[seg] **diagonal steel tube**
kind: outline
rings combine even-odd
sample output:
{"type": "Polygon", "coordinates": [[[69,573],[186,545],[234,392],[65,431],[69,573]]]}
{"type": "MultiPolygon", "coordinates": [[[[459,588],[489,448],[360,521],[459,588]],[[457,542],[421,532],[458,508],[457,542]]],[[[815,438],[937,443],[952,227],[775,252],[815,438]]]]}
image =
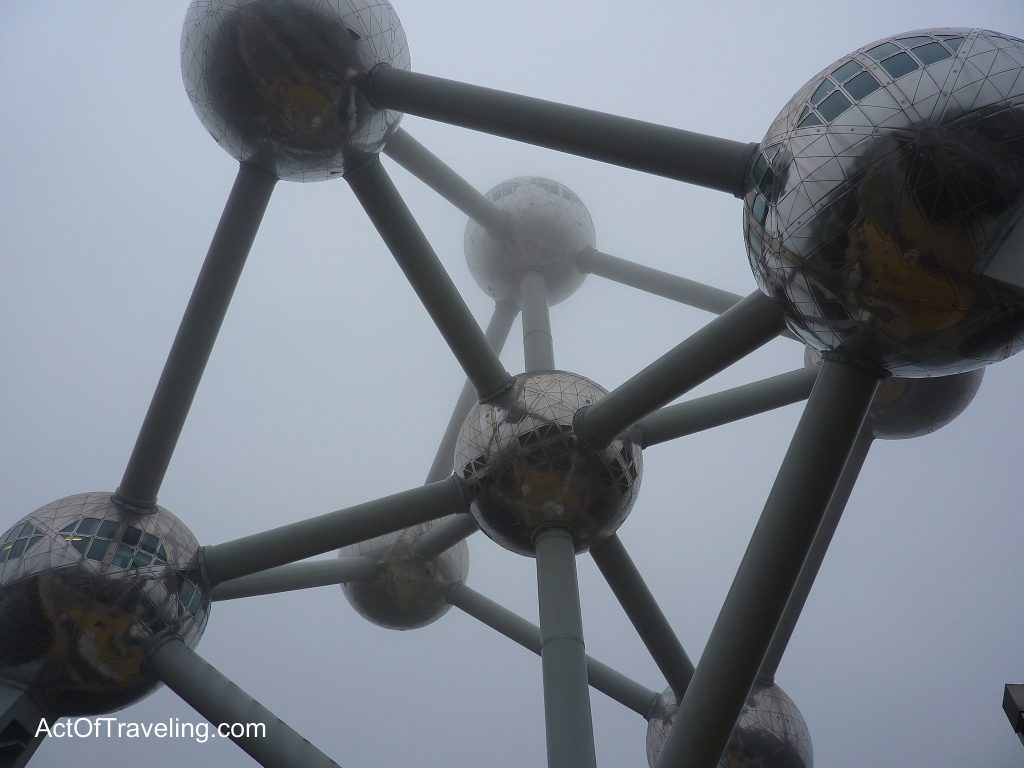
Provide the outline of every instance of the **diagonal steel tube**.
{"type": "Polygon", "coordinates": [[[223,582],[213,588],[211,595],[213,602],[263,595],[369,579],[373,578],[376,571],[374,563],[366,556],[310,562],[292,563],[223,582]]]}
{"type": "Polygon", "coordinates": [[[209,584],[215,586],[226,581],[307,558],[414,525],[461,512],[469,512],[461,480],[453,476],[444,480],[322,515],[216,545],[200,548],[200,559],[209,584]]]}
{"type": "Polygon", "coordinates": [[[510,220],[507,214],[496,207],[493,202],[483,195],[402,128],[398,128],[388,140],[384,153],[490,232],[494,237],[501,237],[511,232],[510,220]]]}
{"type": "Polygon", "coordinates": [[[773,680],[834,535],[873,441],[869,430],[866,426],[861,432],[851,451],[804,563],[797,581],[788,600],[781,621],[775,631],[758,675],[759,679],[769,682],[773,680]]]}
{"type": "Polygon", "coordinates": [[[744,297],[736,294],[604,253],[591,248],[584,251],[576,259],[581,271],[595,275],[716,314],[722,314],[744,297]]]}
{"type": "Polygon", "coordinates": [[[651,412],[706,380],[777,336],[785,323],[770,299],[755,291],[597,402],[578,411],[574,420],[575,433],[586,443],[596,446],[607,445],[620,433],[651,412]]]}
{"type": "Polygon", "coordinates": [[[511,377],[487,342],[478,325],[379,160],[376,156],[345,177],[347,181],[468,377],[472,382],[481,401],[498,396],[508,385],[511,377]]]}
{"type": "Polygon", "coordinates": [[[537,571],[540,633],[548,768],[596,768],[596,760],[586,658],[576,569],[574,537],[566,528],[554,527],[540,531],[534,538],[537,571]]]}
{"type": "Polygon", "coordinates": [[[545,274],[536,270],[527,270],[520,279],[519,290],[522,313],[522,322],[525,368],[527,372],[555,370],[553,343],[550,322],[545,274]]]}
{"type": "MultiPolygon", "coordinates": [[[[458,399],[437,450],[427,476],[426,482],[433,482],[451,474],[457,438],[462,425],[474,404],[479,400],[472,382],[467,380],[458,399]]],[[[505,344],[516,316],[519,311],[517,306],[510,302],[498,302],[495,308],[484,334],[487,343],[498,356],[505,344]]]]}
{"type": "Polygon", "coordinates": [[[818,373],[817,367],[805,367],[786,373],[664,408],[645,417],[635,424],[641,446],[645,448],[687,435],[722,425],[804,400],[809,396],[818,373]]]}
{"type": "Polygon", "coordinates": [[[170,638],[153,647],[147,658],[148,669],[193,708],[214,725],[264,725],[263,732],[229,737],[258,763],[267,768],[340,768],[337,764],[177,638],[170,638]]]}
{"type": "Polygon", "coordinates": [[[689,685],[694,671],[693,664],[618,536],[614,534],[597,545],[591,548],[590,553],[605,579],[679,701],[689,685]]]}
{"type": "Polygon", "coordinates": [[[739,198],[743,195],[747,170],[757,145],[715,137],[417,73],[379,64],[365,77],[365,93],[371,104],[590,158],[727,192],[739,198]]]}
{"type": "MultiPolygon", "coordinates": [[[[450,604],[539,656],[542,647],[539,627],[480,594],[464,584],[456,584],[449,593],[450,604]]],[[[588,655],[586,661],[588,680],[591,686],[645,718],[649,715],[660,695],[588,655]]]]}
{"type": "Polygon", "coordinates": [[[415,540],[413,544],[413,551],[420,557],[426,560],[432,559],[479,530],[479,526],[475,518],[468,514],[453,515],[438,523],[415,540]]]}
{"type": "Polygon", "coordinates": [[[658,768],[714,768],[721,757],[745,701],[751,689],[826,510],[859,433],[879,380],[875,373],[834,361],[824,363],[744,556],[680,707],[658,763],[658,768]]]}
{"type": "Polygon", "coordinates": [[[242,163],[239,169],[177,332],[120,484],[114,495],[117,501],[137,509],[149,509],[155,506],[158,493],[234,291],[271,196],[277,178],[242,163]]]}

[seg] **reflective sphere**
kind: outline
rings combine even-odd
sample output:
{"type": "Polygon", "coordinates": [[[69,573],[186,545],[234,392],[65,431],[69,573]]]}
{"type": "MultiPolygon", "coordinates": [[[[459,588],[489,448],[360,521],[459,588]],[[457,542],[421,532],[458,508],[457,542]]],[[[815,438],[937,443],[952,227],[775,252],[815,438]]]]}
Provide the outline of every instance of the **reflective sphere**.
{"type": "Polygon", "coordinates": [[[938,29],[909,33],[864,47],[831,65],[797,92],[769,128],[750,171],[744,209],[744,231],[751,266],[761,291],[781,304],[793,333],[818,350],[836,350],[904,377],[951,374],[977,368],[1015,354],[1024,344],[1024,253],[1012,245],[1024,208],[1024,41],[984,30],[938,29]]]}
{"type": "Polygon", "coordinates": [[[405,35],[396,13],[385,0],[193,0],[187,12],[181,38],[182,74],[187,94],[204,126],[225,150],[238,160],[251,163],[282,179],[301,181],[325,180],[353,169],[369,155],[379,152],[401,117],[397,112],[373,108],[353,85],[353,79],[379,63],[409,69],[410,59],[405,35]]]}
{"type": "Polygon", "coordinates": [[[468,544],[463,540],[434,559],[425,560],[414,552],[413,544],[436,523],[427,523],[342,548],[339,552],[340,558],[366,556],[375,564],[377,571],[373,579],[342,584],[342,589],[349,602],[361,616],[373,623],[386,628],[404,630],[422,627],[434,622],[448,611],[447,593],[452,585],[466,581],[469,565],[468,544]]]}
{"type": "Polygon", "coordinates": [[[24,517],[7,532],[0,544],[0,681],[26,688],[45,709],[57,715],[99,714],[125,707],[150,693],[158,683],[142,668],[147,644],[158,632],[176,633],[192,648],[200,641],[211,602],[197,566],[198,541],[172,513],[160,507],[150,514],[131,513],[112,503],[109,493],[85,493],[57,500],[24,517]]]}
{"type": "Polygon", "coordinates": [[[585,275],[578,269],[575,259],[576,254],[595,245],[594,225],[588,211],[576,194],[560,183],[539,177],[519,177],[500,183],[485,195],[501,210],[510,216],[512,235],[498,239],[472,219],[468,223],[464,239],[465,255],[471,274],[482,289],[496,300],[511,299],[518,302],[519,277],[528,269],[540,270],[545,275],[549,302],[554,304],[571,295],[583,282],[585,275]]]}
{"type": "MultiPolygon", "coordinates": [[[[813,751],[808,729],[802,715],[788,695],[779,686],[756,683],[742,710],[718,768],[813,768],[813,751]]],[[[654,768],[670,732],[677,707],[674,692],[667,688],[662,694],[649,720],[646,741],[648,765],[654,768]]]]}
{"type": "Polygon", "coordinates": [[[488,537],[512,551],[532,556],[534,534],[547,526],[560,525],[573,532],[577,551],[585,551],[597,539],[615,532],[628,514],[636,498],[642,475],[641,448],[629,438],[618,437],[607,447],[596,451],[581,444],[573,430],[573,417],[578,410],[608,394],[591,380],[566,371],[519,374],[502,402],[477,404],[466,418],[457,441],[454,472],[466,480],[473,498],[471,511],[488,537]]]}
{"type": "MultiPolygon", "coordinates": [[[[868,413],[867,424],[873,437],[883,439],[903,439],[923,436],[936,431],[958,417],[973,400],[982,382],[984,368],[957,374],[925,378],[888,377],[880,383],[868,413]]],[[[819,364],[821,357],[818,351],[808,347],[805,351],[804,361],[807,366],[819,364]]]]}

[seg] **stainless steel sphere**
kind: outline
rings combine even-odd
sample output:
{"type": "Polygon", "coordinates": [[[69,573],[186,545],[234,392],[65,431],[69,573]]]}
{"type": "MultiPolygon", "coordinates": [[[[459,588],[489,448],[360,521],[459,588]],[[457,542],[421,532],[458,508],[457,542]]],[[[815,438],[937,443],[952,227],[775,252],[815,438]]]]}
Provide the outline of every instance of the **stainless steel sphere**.
{"type": "Polygon", "coordinates": [[[464,239],[465,255],[471,274],[482,289],[496,300],[510,299],[517,302],[519,279],[525,270],[540,270],[545,274],[549,303],[556,303],[571,295],[583,282],[585,275],[578,268],[575,257],[580,251],[595,246],[594,225],[589,213],[579,197],[565,185],[540,177],[518,177],[498,184],[485,195],[510,218],[511,234],[502,238],[496,237],[472,219],[468,222],[464,239]]]}
{"type": "MultiPolygon", "coordinates": [[[[802,715],[788,695],[777,685],[756,683],[742,710],[718,768],[813,768],[813,752],[809,731],[802,715]]],[[[655,767],[670,732],[677,707],[674,694],[670,688],[662,693],[649,720],[646,741],[648,763],[651,768],[655,767]]]]}
{"type": "Polygon", "coordinates": [[[934,29],[909,33],[867,45],[829,66],[797,92],[769,128],[749,173],[743,220],[749,260],[761,291],[781,304],[793,332],[816,349],[840,351],[904,378],[959,373],[1004,359],[1024,347],[1024,255],[1019,246],[1024,208],[1024,41],[986,30],[934,29]]]}
{"type": "Polygon", "coordinates": [[[370,155],[379,152],[401,117],[399,113],[372,107],[353,85],[353,79],[381,62],[408,70],[411,63],[405,34],[397,15],[386,0],[193,0],[188,9],[181,37],[181,65],[185,89],[202,124],[229,154],[288,181],[319,181],[346,173],[370,155]]]}
{"type": "Polygon", "coordinates": [[[464,582],[468,575],[469,561],[468,544],[463,540],[433,559],[424,559],[413,550],[416,540],[433,527],[434,523],[427,523],[342,548],[339,552],[339,558],[367,556],[376,566],[376,575],[370,580],[348,582],[341,586],[348,601],[358,613],[369,621],[385,628],[405,630],[426,626],[444,615],[450,607],[447,598],[448,590],[455,584],[464,582]]]}
{"type": "Polygon", "coordinates": [[[627,516],[637,496],[642,475],[642,449],[630,438],[619,437],[604,449],[596,450],[583,446],[573,431],[573,416],[581,408],[597,401],[608,393],[589,379],[564,371],[518,374],[508,394],[500,402],[477,404],[463,423],[456,446],[455,473],[466,481],[473,497],[471,511],[488,537],[515,553],[534,555],[533,536],[544,527],[555,525],[567,528],[574,534],[577,551],[586,551],[594,541],[615,532],[627,516]]]}
{"type": "Polygon", "coordinates": [[[197,565],[198,541],[175,516],[162,507],[149,514],[131,513],[111,502],[110,493],[86,493],[59,499],[20,519],[0,542],[0,681],[28,689],[45,711],[61,716],[105,713],[127,706],[151,692],[158,683],[142,667],[148,641],[160,632],[174,633],[194,648],[206,625],[210,602],[197,565]]]}
{"type": "MultiPolygon", "coordinates": [[[[877,389],[867,417],[867,425],[873,437],[883,439],[904,439],[923,436],[936,431],[952,421],[964,411],[974,398],[981,385],[985,369],[980,368],[962,373],[926,378],[889,377],[883,380],[877,389]]],[[[821,356],[817,350],[806,347],[804,361],[806,366],[820,364],[821,356]]]]}

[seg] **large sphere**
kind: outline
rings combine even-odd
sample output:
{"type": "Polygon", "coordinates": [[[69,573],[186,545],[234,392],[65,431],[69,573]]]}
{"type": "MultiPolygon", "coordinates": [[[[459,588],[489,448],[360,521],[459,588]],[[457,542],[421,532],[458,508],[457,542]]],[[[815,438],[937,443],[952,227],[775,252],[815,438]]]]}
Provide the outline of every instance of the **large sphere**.
{"type": "MultiPolygon", "coordinates": [[[[983,368],[957,374],[924,378],[888,377],[881,382],[872,401],[867,418],[867,427],[873,437],[883,439],[904,439],[923,436],[938,430],[959,416],[973,400],[980,387],[984,374],[983,368]]],[[[817,350],[806,347],[804,361],[806,366],[819,365],[821,357],[817,350]]]]}
{"type": "Polygon", "coordinates": [[[109,493],[85,493],[57,500],[22,518],[5,534],[0,545],[0,681],[28,689],[44,710],[57,715],[99,714],[125,707],[151,692],[158,683],[143,667],[147,644],[157,633],[174,633],[194,648],[205,628],[210,602],[197,563],[198,541],[174,515],[160,507],[148,514],[132,513],[114,504],[109,493]]]}
{"type": "Polygon", "coordinates": [[[565,371],[519,374],[508,393],[499,403],[477,403],[466,419],[459,434],[455,457],[455,473],[465,479],[473,496],[471,511],[488,537],[512,551],[527,555],[534,554],[533,537],[539,530],[552,525],[566,527],[574,534],[577,551],[586,551],[594,541],[615,532],[627,516],[637,496],[642,475],[642,450],[631,438],[621,437],[599,451],[584,446],[574,433],[573,418],[578,410],[601,399],[607,392],[589,379],[565,371]]]}
{"type": "Polygon", "coordinates": [[[324,180],[351,171],[369,155],[379,152],[401,117],[397,112],[372,108],[352,81],[378,63],[409,69],[409,50],[400,21],[386,0],[193,0],[187,12],[181,38],[182,75],[188,96],[203,125],[226,151],[240,161],[251,163],[282,179],[301,181],[324,180]]]}
{"type": "Polygon", "coordinates": [[[816,349],[839,351],[905,378],[949,374],[974,369],[1010,356],[1024,346],[1024,255],[1009,236],[1024,214],[1024,41],[984,30],[940,29],[909,33],[868,45],[829,66],[797,92],[769,128],[751,169],[745,199],[744,230],[751,267],[761,290],[781,304],[793,332],[816,349]]]}
{"type": "MultiPolygon", "coordinates": [[[[718,768],[813,768],[813,750],[807,725],[793,701],[778,685],[757,683],[745,703],[718,768]]],[[[666,689],[661,695],[649,720],[646,741],[648,765],[654,768],[667,740],[678,707],[672,689],[666,689]]]]}
{"type": "Polygon", "coordinates": [[[425,559],[416,554],[413,547],[417,539],[433,527],[436,523],[427,523],[342,548],[339,552],[340,558],[366,556],[376,565],[376,574],[372,579],[345,583],[342,588],[346,598],[359,614],[374,624],[390,629],[405,630],[426,626],[444,615],[450,607],[447,596],[451,586],[466,581],[469,564],[468,544],[463,540],[433,559],[425,559]]]}
{"type": "Polygon", "coordinates": [[[471,274],[482,289],[496,300],[518,300],[519,279],[526,270],[540,270],[545,275],[549,302],[554,304],[571,295],[586,277],[577,266],[576,257],[580,252],[595,245],[594,225],[589,213],[579,197],[565,185],[541,177],[518,177],[498,184],[485,195],[510,218],[511,233],[499,239],[471,218],[465,231],[464,244],[466,258],[471,274]]]}

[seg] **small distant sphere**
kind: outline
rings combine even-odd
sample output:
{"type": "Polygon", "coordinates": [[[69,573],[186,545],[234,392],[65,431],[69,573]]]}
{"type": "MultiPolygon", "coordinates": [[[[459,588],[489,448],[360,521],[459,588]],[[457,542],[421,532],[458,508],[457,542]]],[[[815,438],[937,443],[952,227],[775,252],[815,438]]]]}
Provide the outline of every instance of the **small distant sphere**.
{"type": "Polygon", "coordinates": [[[424,559],[415,552],[413,547],[417,539],[432,528],[436,523],[426,523],[346,547],[339,551],[340,558],[365,556],[377,566],[377,572],[373,579],[342,584],[342,589],[348,601],[362,617],[379,626],[391,629],[406,630],[427,626],[445,614],[451,606],[446,597],[451,586],[466,581],[469,567],[468,544],[463,540],[433,559],[424,559]]]}
{"type": "Polygon", "coordinates": [[[352,81],[380,62],[407,70],[411,63],[403,26],[386,0],[191,0],[181,35],[181,66],[186,93],[205,128],[230,155],[288,181],[319,181],[342,175],[381,150],[400,120],[400,113],[372,108],[352,81]]]}
{"type": "Polygon", "coordinates": [[[642,450],[631,437],[620,437],[599,451],[584,446],[574,433],[573,418],[578,410],[604,397],[608,392],[587,378],[561,370],[517,375],[509,392],[499,403],[478,403],[466,418],[458,438],[455,457],[455,473],[466,481],[473,499],[470,510],[487,536],[513,552],[533,556],[535,533],[549,526],[561,526],[573,532],[577,552],[586,551],[592,543],[617,531],[635,502],[642,475],[642,450]]]}
{"type": "MultiPolygon", "coordinates": [[[[867,425],[873,437],[888,440],[920,437],[934,432],[948,424],[963,412],[973,400],[979,389],[984,375],[984,368],[957,374],[924,378],[888,377],[881,382],[873,399],[867,418],[867,425]]],[[[806,347],[805,366],[818,365],[822,357],[816,349],[806,347]]]]}
{"type": "MultiPolygon", "coordinates": [[[[813,751],[809,732],[805,721],[793,701],[778,685],[756,683],[742,710],[718,768],[813,768],[813,751]]],[[[654,768],[668,738],[678,706],[673,691],[669,688],[662,693],[649,720],[646,741],[647,757],[650,768],[654,768]]]]}
{"type": "Polygon", "coordinates": [[[929,29],[896,36],[867,45],[827,67],[796,93],[769,128],[747,176],[743,224],[750,265],[760,289],[783,307],[790,330],[815,349],[840,352],[901,377],[947,375],[972,370],[1013,355],[1024,346],[1024,254],[1016,247],[1024,204],[1024,40],[981,29],[929,29]]]}
{"type": "Polygon", "coordinates": [[[159,682],[143,668],[148,642],[159,633],[177,634],[190,648],[198,643],[207,622],[210,600],[197,563],[198,541],[175,516],[161,506],[146,514],[130,512],[112,502],[110,493],[86,493],[59,499],[20,519],[0,541],[0,681],[27,689],[45,710],[60,716],[101,714],[123,708],[152,692],[159,682]]]}
{"type": "Polygon", "coordinates": [[[472,219],[468,223],[464,239],[465,256],[471,273],[478,285],[497,301],[510,299],[518,303],[519,278],[526,270],[540,270],[545,274],[549,304],[560,302],[579,288],[585,277],[576,264],[575,256],[583,250],[595,246],[595,232],[591,216],[578,196],[563,184],[542,177],[517,177],[499,184],[486,194],[498,209],[508,214],[511,225],[511,235],[498,239],[472,219]]]}

